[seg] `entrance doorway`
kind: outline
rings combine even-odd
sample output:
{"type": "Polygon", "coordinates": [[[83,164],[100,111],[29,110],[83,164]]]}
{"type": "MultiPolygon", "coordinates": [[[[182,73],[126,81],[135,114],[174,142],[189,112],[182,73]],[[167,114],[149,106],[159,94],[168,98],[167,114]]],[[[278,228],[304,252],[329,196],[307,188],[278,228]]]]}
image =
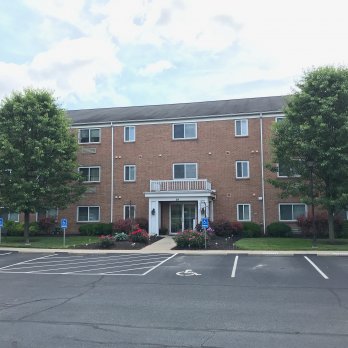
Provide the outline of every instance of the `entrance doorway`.
{"type": "Polygon", "coordinates": [[[187,202],[183,203],[179,203],[175,202],[170,204],[170,233],[175,233],[180,232],[184,230],[191,230],[195,228],[194,223],[197,222],[197,203],[191,203],[187,202]]]}

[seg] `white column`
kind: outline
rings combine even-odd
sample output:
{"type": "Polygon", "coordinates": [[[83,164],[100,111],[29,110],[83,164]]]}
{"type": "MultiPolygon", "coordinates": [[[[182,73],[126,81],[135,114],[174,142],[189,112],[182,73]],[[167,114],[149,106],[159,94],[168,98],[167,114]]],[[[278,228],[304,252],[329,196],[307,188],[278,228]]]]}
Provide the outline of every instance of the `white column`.
{"type": "Polygon", "coordinates": [[[150,199],[149,202],[149,233],[158,235],[159,233],[159,201],[155,199],[150,199]]]}

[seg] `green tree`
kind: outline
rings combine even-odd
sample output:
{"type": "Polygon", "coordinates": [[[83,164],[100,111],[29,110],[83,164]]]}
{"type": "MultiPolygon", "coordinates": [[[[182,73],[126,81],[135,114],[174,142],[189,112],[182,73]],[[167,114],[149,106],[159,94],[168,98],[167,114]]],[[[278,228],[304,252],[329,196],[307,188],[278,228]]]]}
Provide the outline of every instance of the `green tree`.
{"type": "Polygon", "coordinates": [[[56,208],[64,208],[71,203],[77,201],[84,191],[80,175],[77,170],[76,154],[77,150],[77,140],[75,135],[71,133],[69,128],[70,124],[65,111],[59,107],[52,94],[48,90],[32,89],[26,89],[22,92],[15,92],[1,101],[0,109],[0,203],[14,212],[24,212],[24,239],[29,243],[29,226],[30,214],[43,209],[56,208]]]}
{"type": "Polygon", "coordinates": [[[329,218],[329,238],[334,240],[334,215],[340,210],[346,208],[348,201],[348,68],[338,67],[327,66],[311,70],[305,73],[302,79],[297,85],[297,90],[289,97],[285,112],[286,117],[283,122],[275,123],[271,141],[273,152],[273,162],[281,164],[282,168],[291,178],[287,180],[281,179],[270,180],[273,185],[282,189],[282,196],[296,196],[301,197],[303,202],[312,204],[312,197],[315,205],[327,210],[329,218]]]}

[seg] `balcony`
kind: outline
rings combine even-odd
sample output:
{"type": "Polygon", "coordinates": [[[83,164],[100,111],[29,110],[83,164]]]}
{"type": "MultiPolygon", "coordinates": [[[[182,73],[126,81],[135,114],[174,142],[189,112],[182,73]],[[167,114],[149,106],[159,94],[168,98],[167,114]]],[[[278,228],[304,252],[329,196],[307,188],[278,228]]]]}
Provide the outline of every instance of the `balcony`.
{"type": "Polygon", "coordinates": [[[186,180],[150,180],[150,192],[162,192],[195,191],[211,191],[211,183],[206,179],[198,179],[196,180],[192,179],[186,180]]]}

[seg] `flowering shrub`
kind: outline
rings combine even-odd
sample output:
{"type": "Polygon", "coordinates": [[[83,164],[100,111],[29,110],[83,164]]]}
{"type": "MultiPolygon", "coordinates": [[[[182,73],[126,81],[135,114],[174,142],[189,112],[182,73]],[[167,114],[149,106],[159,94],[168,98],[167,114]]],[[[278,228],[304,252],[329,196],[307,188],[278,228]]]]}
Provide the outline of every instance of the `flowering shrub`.
{"type": "Polygon", "coordinates": [[[58,220],[51,217],[48,217],[40,219],[38,223],[40,231],[44,233],[45,234],[50,234],[54,232],[58,226],[58,220]]]}
{"type": "Polygon", "coordinates": [[[120,233],[116,233],[114,236],[115,241],[124,241],[128,240],[128,235],[126,233],[122,232],[120,233]]]}
{"type": "Polygon", "coordinates": [[[186,230],[181,233],[178,233],[176,237],[174,237],[174,240],[179,248],[185,248],[200,249],[204,248],[205,244],[205,240],[204,233],[196,231],[188,230],[186,230]]]}
{"type": "Polygon", "coordinates": [[[120,219],[113,224],[113,232],[119,233],[122,232],[128,234],[134,230],[134,227],[132,221],[129,219],[120,219]]]}
{"type": "MultiPolygon", "coordinates": [[[[317,236],[323,238],[328,238],[328,216],[327,212],[321,212],[314,215],[315,219],[315,225],[317,236]]],[[[301,229],[302,234],[306,237],[313,236],[312,227],[312,215],[307,216],[309,217],[303,216],[298,217],[297,222],[298,225],[301,229]]],[[[334,221],[334,228],[335,232],[339,234],[342,229],[343,221],[339,216],[335,216],[334,221]]]]}
{"type": "Polygon", "coordinates": [[[138,228],[134,231],[129,234],[129,240],[133,242],[143,243],[147,244],[149,241],[149,234],[144,230],[139,228],[139,226],[137,226],[138,228]]]}
{"type": "Polygon", "coordinates": [[[115,244],[115,240],[113,236],[111,235],[102,235],[99,237],[99,241],[98,246],[103,249],[107,249],[112,247],[115,244]]]}
{"type": "Polygon", "coordinates": [[[214,230],[216,235],[218,236],[225,237],[240,236],[243,227],[241,223],[239,222],[233,222],[226,220],[221,220],[211,222],[211,226],[214,230]]]}

